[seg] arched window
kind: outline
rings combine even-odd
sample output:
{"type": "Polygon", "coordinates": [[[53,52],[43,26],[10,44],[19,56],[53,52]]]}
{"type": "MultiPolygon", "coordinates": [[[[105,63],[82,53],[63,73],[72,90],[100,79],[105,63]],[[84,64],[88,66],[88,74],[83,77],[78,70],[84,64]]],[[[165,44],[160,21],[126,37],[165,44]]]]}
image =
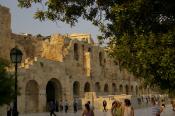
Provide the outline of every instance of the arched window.
{"type": "Polygon", "coordinates": [[[105,84],[104,88],[104,92],[109,92],[108,85],[109,84],[105,84]]]}
{"type": "Polygon", "coordinates": [[[123,86],[121,84],[119,87],[120,93],[124,92],[123,91],[123,86]]]}
{"type": "Polygon", "coordinates": [[[100,84],[101,83],[97,82],[95,84],[95,90],[96,92],[100,92],[101,89],[100,84]]]}
{"type": "Polygon", "coordinates": [[[135,87],[136,91],[136,95],[138,95],[138,86],[135,87]]]}
{"type": "Polygon", "coordinates": [[[90,92],[90,83],[88,82],[86,82],[84,88],[84,92],[90,92]]]}
{"type": "Polygon", "coordinates": [[[78,48],[78,44],[76,42],[74,45],[74,59],[78,61],[79,57],[78,48]]]}
{"type": "Polygon", "coordinates": [[[103,56],[101,51],[99,54],[99,63],[101,67],[103,64],[103,56]]]}
{"type": "Polygon", "coordinates": [[[127,84],[125,87],[126,94],[129,94],[129,88],[127,84]]]}
{"type": "Polygon", "coordinates": [[[131,92],[133,93],[134,92],[133,85],[131,87],[131,92]]]}
{"type": "Polygon", "coordinates": [[[112,83],[112,92],[116,92],[117,91],[116,84],[114,83],[112,83]]]}

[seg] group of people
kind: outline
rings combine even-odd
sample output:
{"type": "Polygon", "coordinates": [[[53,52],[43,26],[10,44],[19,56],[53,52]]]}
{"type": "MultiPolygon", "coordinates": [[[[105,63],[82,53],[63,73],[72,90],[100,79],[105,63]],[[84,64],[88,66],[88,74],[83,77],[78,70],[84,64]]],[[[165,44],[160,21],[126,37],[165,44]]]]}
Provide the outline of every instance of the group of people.
{"type": "Polygon", "coordinates": [[[111,114],[113,116],[134,116],[134,110],[132,106],[131,107],[131,103],[129,99],[125,99],[124,101],[124,105],[121,104],[123,103],[119,101],[115,101],[112,103],[111,114]]]}
{"type": "MultiPolygon", "coordinates": [[[[58,111],[62,112],[64,110],[66,114],[68,111],[69,106],[67,100],[63,103],[64,102],[60,101],[59,105],[58,102],[53,100],[54,101],[50,101],[49,104],[49,108],[50,116],[54,115],[55,116],[56,116],[55,112],[60,112],[58,111]]],[[[78,105],[76,101],[74,100],[73,104],[74,112],[75,113],[76,113],[78,109],[78,105]]]]}
{"type": "MultiPolygon", "coordinates": [[[[124,107],[121,102],[117,101],[115,101],[112,103],[111,114],[113,116],[134,116],[134,110],[132,106],[131,107],[131,103],[129,99],[125,99],[124,101],[125,103],[124,107]]],[[[85,108],[82,114],[82,116],[94,116],[94,109],[93,105],[90,104],[90,101],[89,101],[85,104],[85,108]]],[[[104,99],[103,104],[103,109],[104,107],[103,111],[105,112],[107,111],[106,107],[107,105],[107,103],[104,99]]]]}

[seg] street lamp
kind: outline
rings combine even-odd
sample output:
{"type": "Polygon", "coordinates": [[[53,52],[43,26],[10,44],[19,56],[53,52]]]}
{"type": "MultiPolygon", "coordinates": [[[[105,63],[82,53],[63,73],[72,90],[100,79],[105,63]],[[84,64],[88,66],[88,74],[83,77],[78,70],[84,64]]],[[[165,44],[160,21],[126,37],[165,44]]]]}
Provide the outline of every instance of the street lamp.
{"type": "Polygon", "coordinates": [[[14,102],[13,106],[14,104],[13,109],[13,116],[18,116],[17,103],[17,71],[18,63],[21,63],[22,57],[23,53],[22,55],[21,49],[20,51],[17,47],[13,48],[12,48],[10,52],[10,57],[13,64],[14,62],[15,66],[15,97],[14,102]]]}

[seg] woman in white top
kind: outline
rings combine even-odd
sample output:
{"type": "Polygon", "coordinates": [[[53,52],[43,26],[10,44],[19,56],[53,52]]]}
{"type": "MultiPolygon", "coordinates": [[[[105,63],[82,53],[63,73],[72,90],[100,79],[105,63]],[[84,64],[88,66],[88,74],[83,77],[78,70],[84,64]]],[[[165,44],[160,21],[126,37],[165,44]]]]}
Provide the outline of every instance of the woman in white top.
{"type": "Polygon", "coordinates": [[[131,107],[131,103],[129,99],[125,99],[124,101],[125,105],[123,109],[123,116],[134,116],[134,110],[132,106],[131,107]]]}

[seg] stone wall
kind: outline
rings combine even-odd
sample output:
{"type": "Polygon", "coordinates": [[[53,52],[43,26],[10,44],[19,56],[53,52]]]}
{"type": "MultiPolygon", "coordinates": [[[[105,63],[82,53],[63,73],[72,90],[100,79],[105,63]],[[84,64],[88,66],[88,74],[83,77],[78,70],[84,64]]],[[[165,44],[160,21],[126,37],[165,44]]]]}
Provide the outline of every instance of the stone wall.
{"type": "Polygon", "coordinates": [[[135,96],[141,94],[139,82],[135,79],[133,75],[127,72],[127,70],[120,70],[119,66],[114,60],[109,57],[103,48],[96,45],[93,42],[90,35],[81,34],[71,35],[66,36],[59,34],[54,34],[51,36],[46,37],[39,35],[33,36],[29,34],[15,34],[11,32],[10,21],[10,16],[9,9],[1,6],[0,7],[0,56],[9,59],[9,53],[10,49],[16,45],[22,50],[23,54],[23,60],[19,68],[18,85],[21,89],[20,90],[21,95],[18,98],[18,104],[19,112],[40,112],[47,111],[48,102],[52,100],[57,100],[57,102],[63,101],[67,100],[70,106],[72,106],[73,99],[80,100],[85,97],[85,92],[96,92],[97,96],[106,95],[131,94],[135,96]]]}
{"type": "Polygon", "coordinates": [[[11,17],[9,9],[0,5],[0,55],[1,57],[9,60],[10,49],[14,46],[14,42],[15,41],[11,40],[11,17]]]}

